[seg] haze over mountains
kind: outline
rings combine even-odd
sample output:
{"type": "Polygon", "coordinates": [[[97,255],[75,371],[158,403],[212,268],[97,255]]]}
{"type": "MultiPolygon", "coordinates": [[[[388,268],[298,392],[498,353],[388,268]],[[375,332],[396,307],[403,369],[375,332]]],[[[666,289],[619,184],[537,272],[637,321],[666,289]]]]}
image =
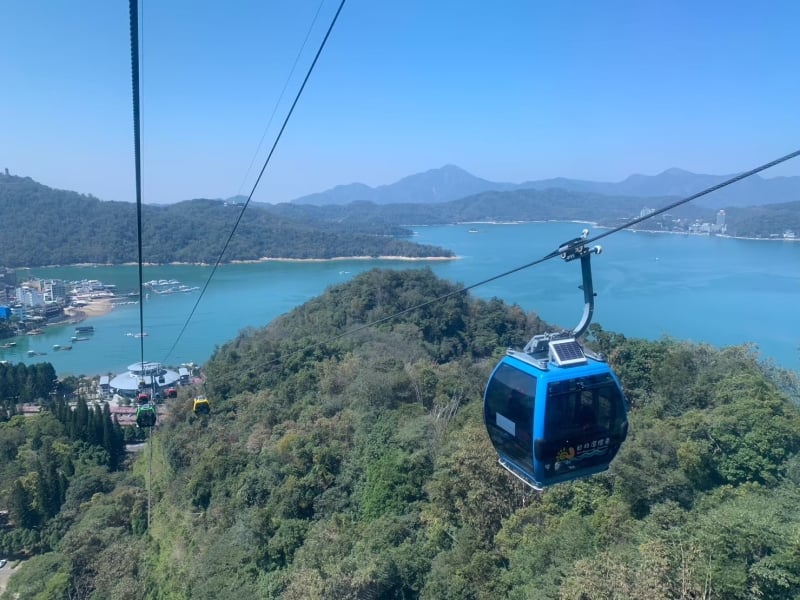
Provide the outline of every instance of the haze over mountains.
{"type": "MultiPolygon", "coordinates": [[[[407,203],[435,203],[446,202],[489,191],[508,191],[526,189],[542,190],[553,188],[615,196],[646,197],[680,197],[687,196],[729,179],[733,175],[717,175],[697,174],[677,168],[671,168],[657,175],[632,175],[620,182],[601,182],[564,178],[556,178],[519,183],[495,182],[477,177],[454,165],[447,166],[408,176],[392,184],[373,187],[360,183],[337,186],[328,190],[294,199],[291,204],[327,205],[366,201],[378,204],[407,203]]],[[[697,204],[709,208],[738,207],[790,202],[800,200],[800,176],[767,178],[756,175],[698,200],[697,204]]]]}

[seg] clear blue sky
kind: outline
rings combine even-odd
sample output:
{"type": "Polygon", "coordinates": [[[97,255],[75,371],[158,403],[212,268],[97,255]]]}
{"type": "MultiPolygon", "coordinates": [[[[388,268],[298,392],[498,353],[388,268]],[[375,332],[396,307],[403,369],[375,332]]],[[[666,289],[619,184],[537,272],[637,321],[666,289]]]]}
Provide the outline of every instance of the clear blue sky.
{"type": "MultiPolygon", "coordinates": [[[[512,182],[560,176],[617,182],[632,173],[655,174],[673,166],[715,175],[741,171],[800,147],[800,1],[784,0],[762,2],[665,0],[542,1],[349,0],[254,198],[275,203],[355,181],[375,186],[446,164],[455,164],[482,178],[512,182]]],[[[226,197],[249,191],[339,1],[325,0],[270,128],[267,124],[320,4],[318,0],[233,1],[145,0],[143,8],[143,58],[142,69],[144,202],[161,203],[200,197],[226,197]]],[[[55,187],[92,194],[106,200],[134,201],[133,153],[128,6],[124,0],[7,0],[0,5],[0,167],[55,187]]],[[[765,175],[800,175],[800,160],[765,175]]]]}

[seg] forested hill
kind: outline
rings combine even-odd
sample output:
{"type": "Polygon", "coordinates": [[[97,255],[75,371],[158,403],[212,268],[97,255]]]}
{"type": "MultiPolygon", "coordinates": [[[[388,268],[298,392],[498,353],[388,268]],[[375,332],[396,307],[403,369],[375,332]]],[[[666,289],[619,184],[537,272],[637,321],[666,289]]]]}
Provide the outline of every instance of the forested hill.
{"type": "MultiPolygon", "coordinates": [[[[608,196],[595,193],[550,188],[541,190],[529,189],[484,192],[461,199],[432,204],[405,203],[380,205],[367,202],[356,202],[346,205],[333,205],[282,204],[273,206],[270,210],[284,218],[326,223],[349,224],[354,227],[373,225],[386,227],[399,224],[432,225],[475,222],[569,220],[588,221],[611,227],[640,216],[642,210],[659,208],[675,201],[675,197],[646,198],[642,197],[608,196]]],[[[740,237],[768,238],[782,234],[787,230],[800,231],[800,201],[726,209],[727,234],[740,237]]],[[[717,218],[716,211],[690,203],[637,225],[637,229],[664,230],[675,230],[675,218],[683,222],[679,229],[686,230],[687,225],[695,221],[714,223],[717,218]]]]}
{"type": "Polygon", "coordinates": [[[728,233],[736,236],[766,238],[780,234],[789,230],[800,236],[800,201],[756,206],[745,208],[734,208],[728,209],[728,233]]]}
{"type": "MultiPolygon", "coordinates": [[[[420,225],[448,224],[462,222],[576,220],[590,221],[606,224],[615,224],[639,215],[642,209],[661,206],[675,199],[659,198],[612,197],[593,193],[552,188],[543,190],[489,191],[446,202],[425,204],[407,203],[380,205],[367,202],[355,202],[348,205],[331,205],[319,206],[299,204],[285,204],[275,205],[272,210],[286,218],[298,219],[303,218],[335,222],[396,224],[400,223],[420,225]]],[[[691,206],[685,206],[673,212],[676,217],[713,219],[712,211],[691,206]]]]}
{"type": "MultiPolygon", "coordinates": [[[[546,324],[516,307],[457,294],[350,336],[341,334],[459,288],[424,271],[370,271],[328,291],[262,329],[245,332],[219,349],[205,368],[212,415],[200,421],[191,414],[191,391],[184,390],[153,436],[153,521],[145,527],[147,452],[139,453],[133,472],[105,475],[78,462],[60,512],[29,530],[0,531],[1,552],[19,557],[21,543],[38,553],[11,580],[8,592],[21,598],[216,599],[220,598],[321,599],[533,599],[796,598],[800,593],[800,459],[800,419],[796,380],[759,363],[748,348],[715,349],[671,340],[641,341],[593,327],[591,345],[607,354],[629,397],[631,433],[608,473],[535,493],[500,469],[482,422],[481,397],[487,376],[506,346],[519,346],[546,324]]],[[[37,452],[66,449],[52,442],[56,425],[26,441],[23,432],[50,416],[0,423],[0,446],[20,484],[5,478],[0,484],[36,491],[37,452]]]]}
{"type": "MultiPolygon", "coordinates": [[[[0,174],[0,262],[7,267],[100,263],[117,264],[136,261],[138,257],[136,205],[131,203],[101,201],[93,197],[47,187],[27,178],[0,174]]],[[[399,227],[362,224],[357,228],[349,224],[294,221],[271,212],[268,206],[252,204],[246,211],[224,257],[224,261],[270,258],[331,258],[341,256],[453,256],[449,250],[416,244],[400,238],[411,233],[399,227]]],[[[144,261],[154,263],[185,262],[215,262],[240,214],[241,206],[217,200],[193,200],[171,205],[144,205],[142,209],[144,261]]]]}

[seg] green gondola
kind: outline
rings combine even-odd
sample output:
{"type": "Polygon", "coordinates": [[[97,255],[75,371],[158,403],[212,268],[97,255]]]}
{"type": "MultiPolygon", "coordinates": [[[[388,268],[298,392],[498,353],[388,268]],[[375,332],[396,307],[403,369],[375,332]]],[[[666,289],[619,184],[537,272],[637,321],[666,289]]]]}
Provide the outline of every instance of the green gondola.
{"type": "Polygon", "coordinates": [[[154,405],[147,403],[149,404],[142,404],[137,407],[136,416],[136,423],[139,428],[151,428],[155,426],[157,418],[156,409],[154,405]]]}

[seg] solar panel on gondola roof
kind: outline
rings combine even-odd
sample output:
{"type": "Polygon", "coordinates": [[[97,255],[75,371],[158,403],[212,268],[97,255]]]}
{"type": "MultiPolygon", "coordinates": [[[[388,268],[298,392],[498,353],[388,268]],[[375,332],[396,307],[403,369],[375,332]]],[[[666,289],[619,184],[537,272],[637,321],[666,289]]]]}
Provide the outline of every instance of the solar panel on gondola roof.
{"type": "Polygon", "coordinates": [[[550,342],[551,360],[560,366],[570,365],[586,363],[586,358],[582,348],[574,338],[560,340],[555,340],[550,342]]]}

